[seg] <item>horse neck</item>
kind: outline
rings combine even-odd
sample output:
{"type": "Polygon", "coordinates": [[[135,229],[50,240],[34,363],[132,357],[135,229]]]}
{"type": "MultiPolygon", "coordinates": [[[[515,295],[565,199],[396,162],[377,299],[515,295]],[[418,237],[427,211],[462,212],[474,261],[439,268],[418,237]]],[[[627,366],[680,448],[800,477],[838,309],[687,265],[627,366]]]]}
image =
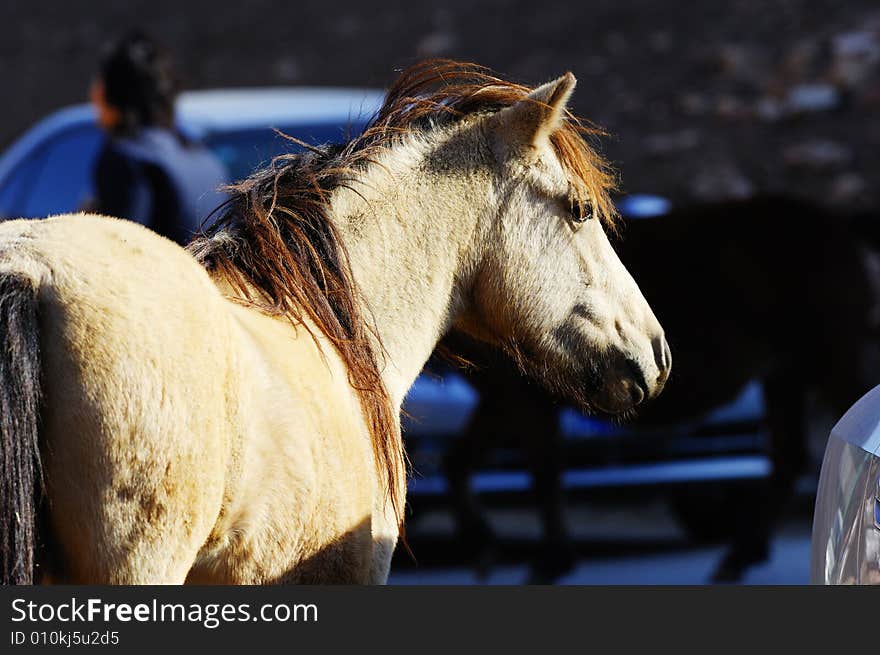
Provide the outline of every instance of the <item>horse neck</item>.
{"type": "Polygon", "coordinates": [[[375,324],[385,353],[383,379],[393,401],[398,407],[439,340],[448,330],[463,307],[485,230],[484,217],[489,215],[489,176],[478,172],[430,172],[438,167],[427,166],[424,152],[401,152],[403,145],[366,170],[364,178],[334,193],[332,208],[349,254],[353,276],[375,324]]]}

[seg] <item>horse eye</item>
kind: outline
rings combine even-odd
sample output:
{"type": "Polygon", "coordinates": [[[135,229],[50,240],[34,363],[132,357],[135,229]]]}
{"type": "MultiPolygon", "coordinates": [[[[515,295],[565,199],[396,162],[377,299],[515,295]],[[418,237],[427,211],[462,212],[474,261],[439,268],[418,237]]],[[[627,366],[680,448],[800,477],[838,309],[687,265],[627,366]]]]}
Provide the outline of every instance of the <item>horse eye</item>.
{"type": "Polygon", "coordinates": [[[583,203],[577,200],[571,200],[571,218],[576,223],[584,223],[593,218],[592,206],[588,203],[583,203]]]}

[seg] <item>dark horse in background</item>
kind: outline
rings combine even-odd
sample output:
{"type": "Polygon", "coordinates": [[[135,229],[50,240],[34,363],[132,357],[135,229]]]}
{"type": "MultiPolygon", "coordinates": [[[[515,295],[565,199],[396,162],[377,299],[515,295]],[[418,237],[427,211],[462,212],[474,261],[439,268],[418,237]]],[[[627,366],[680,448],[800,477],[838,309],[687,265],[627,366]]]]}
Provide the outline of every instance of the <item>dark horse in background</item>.
{"type": "MultiPolygon", "coordinates": [[[[769,197],[697,206],[653,218],[627,221],[617,249],[665,328],[676,362],[664,394],[633,417],[633,426],[673,426],[733,400],[750,380],[763,382],[768,453],[773,469],[765,487],[747,490],[729,506],[716,508],[729,524],[729,548],[713,574],[716,581],[737,581],[750,565],[766,560],[772,527],[791,494],[806,462],[808,399],[815,397],[837,416],[880,380],[880,369],[871,355],[876,338],[876,296],[867,263],[870,254],[854,229],[857,221],[790,198],[769,197]]],[[[545,536],[544,546],[533,566],[532,581],[550,582],[573,566],[574,560],[562,515],[561,444],[556,400],[517,373],[514,366],[453,337],[447,346],[478,364],[467,375],[480,394],[480,402],[467,429],[447,454],[445,469],[462,538],[477,552],[489,552],[495,538],[468,481],[485,450],[501,439],[520,438],[531,469],[545,536]]]]}

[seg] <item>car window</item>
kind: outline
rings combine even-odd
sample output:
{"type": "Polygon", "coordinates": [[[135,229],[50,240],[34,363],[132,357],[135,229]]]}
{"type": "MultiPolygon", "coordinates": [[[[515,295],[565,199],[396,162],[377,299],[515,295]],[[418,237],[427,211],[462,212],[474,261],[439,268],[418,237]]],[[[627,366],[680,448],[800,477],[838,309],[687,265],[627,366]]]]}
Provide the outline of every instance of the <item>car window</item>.
{"type": "MultiPolygon", "coordinates": [[[[211,134],[205,139],[205,143],[211,148],[224,163],[232,179],[237,180],[244,178],[279,154],[301,152],[302,147],[286,139],[269,127],[211,134]]],[[[310,144],[317,145],[342,142],[363,130],[363,124],[357,123],[347,126],[333,123],[329,124],[278,126],[280,131],[310,144]]]]}
{"type": "Polygon", "coordinates": [[[30,218],[75,211],[81,208],[93,194],[92,171],[102,137],[96,126],[84,125],[66,130],[54,136],[31,153],[29,157],[10,177],[0,191],[0,213],[6,216],[30,218]]]}

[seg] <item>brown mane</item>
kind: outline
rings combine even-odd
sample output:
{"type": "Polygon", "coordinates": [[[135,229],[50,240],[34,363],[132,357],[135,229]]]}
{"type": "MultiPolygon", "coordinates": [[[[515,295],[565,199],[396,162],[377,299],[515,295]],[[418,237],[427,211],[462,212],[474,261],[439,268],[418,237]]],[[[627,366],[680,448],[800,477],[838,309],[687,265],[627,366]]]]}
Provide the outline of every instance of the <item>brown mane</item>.
{"type": "MultiPolygon", "coordinates": [[[[388,91],[387,99],[361,135],[342,145],[311,148],[305,153],[280,155],[265,169],[230,187],[233,194],[222,215],[190,245],[190,251],[210,270],[226,279],[244,300],[273,315],[285,316],[297,324],[307,317],[333,343],[348,368],[350,385],[357,391],[369,427],[380,481],[386,483],[398,521],[402,523],[404,482],[397,473],[405,467],[405,455],[396,430],[397,421],[381,376],[381,357],[369,335],[379,340],[351,273],[348,256],[329,211],[331,194],[366,166],[381,151],[397,143],[408,134],[459,120],[464,116],[497,111],[527,97],[530,88],[496,78],[480,66],[446,60],[429,60],[406,69],[388,91]]],[[[608,195],[613,179],[603,161],[585,142],[584,137],[599,133],[569,114],[565,124],[550,139],[575,188],[575,201],[592,206],[594,214],[610,225],[615,214],[608,195]]]]}

